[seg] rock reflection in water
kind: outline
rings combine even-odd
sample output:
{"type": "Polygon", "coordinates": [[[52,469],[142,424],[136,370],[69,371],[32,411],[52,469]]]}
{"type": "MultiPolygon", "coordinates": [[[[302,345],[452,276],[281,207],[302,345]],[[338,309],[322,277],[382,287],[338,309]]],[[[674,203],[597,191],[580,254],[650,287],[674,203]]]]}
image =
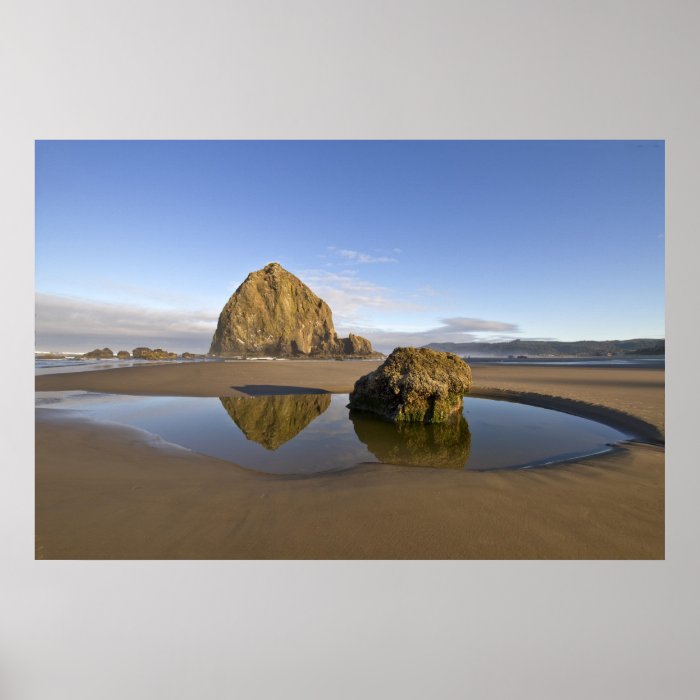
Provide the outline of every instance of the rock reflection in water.
{"type": "Polygon", "coordinates": [[[303,430],[315,419],[327,410],[331,401],[331,394],[305,394],[303,395],[282,395],[250,397],[220,397],[220,401],[230,417],[240,429],[248,440],[255,441],[269,450],[275,450],[293,438],[303,430]]]}
{"type": "Polygon", "coordinates": [[[458,469],[464,468],[469,458],[471,443],[471,436],[468,424],[463,415],[458,415],[446,422],[433,424],[415,423],[394,423],[370,416],[363,412],[350,411],[350,416],[357,436],[380,462],[402,465],[458,469]]]}

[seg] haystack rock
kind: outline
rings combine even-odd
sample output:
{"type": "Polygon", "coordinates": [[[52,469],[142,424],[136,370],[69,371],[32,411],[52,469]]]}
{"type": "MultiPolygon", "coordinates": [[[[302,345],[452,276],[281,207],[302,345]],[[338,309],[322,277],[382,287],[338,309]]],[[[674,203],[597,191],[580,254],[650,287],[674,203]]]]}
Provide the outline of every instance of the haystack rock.
{"type": "Polygon", "coordinates": [[[396,348],[376,370],[358,379],[350,396],[350,405],[352,409],[371,412],[395,422],[411,422],[438,423],[446,421],[463,409],[463,394],[469,391],[472,380],[470,366],[456,355],[427,348],[410,348],[396,348]]]}
{"type": "Polygon", "coordinates": [[[270,263],[261,270],[250,273],[231,297],[221,312],[209,352],[214,355],[233,356],[310,357],[381,357],[380,353],[374,353],[369,340],[351,334],[349,338],[341,339],[335,333],[330,307],[300,280],[277,263],[270,263]]]}

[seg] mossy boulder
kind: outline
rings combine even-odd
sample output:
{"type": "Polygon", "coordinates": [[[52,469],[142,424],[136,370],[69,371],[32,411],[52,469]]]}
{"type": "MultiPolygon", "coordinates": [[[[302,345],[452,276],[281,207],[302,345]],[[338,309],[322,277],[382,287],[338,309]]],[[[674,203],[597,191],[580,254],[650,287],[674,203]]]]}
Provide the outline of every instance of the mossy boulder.
{"type": "Polygon", "coordinates": [[[427,348],[409,348],[396,348],[381,366],[372,372],[358,379],[350,396],[350,407],[355,410],[372,412],[394,422],[442,423],[463,409],[463,394],[469,391],[472,383],[471,370],[468,364],[456,355],[427,348]]]}
{"type": "Polygon", "coordinates": [[[126,359],[131,359],[131,355],[128,351],[122,350],[121,350],[117,352],[117,358],[121,360],[126,359]]]}

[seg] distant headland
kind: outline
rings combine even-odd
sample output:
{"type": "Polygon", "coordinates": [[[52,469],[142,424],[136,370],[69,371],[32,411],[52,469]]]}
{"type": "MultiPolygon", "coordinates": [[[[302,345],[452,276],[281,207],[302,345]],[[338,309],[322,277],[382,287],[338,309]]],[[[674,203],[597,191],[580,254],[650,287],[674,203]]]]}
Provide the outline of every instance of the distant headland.
{"type": "Polygon", "coordinates": [[[485,357],[582,357],[641,356],[665,356],[665,339],[641,339],[596,341],[585,340],[568,342],[556,341],[522,340],[518,339],[506,342],[479,342],[457,343],[450,342],[430,343],[426,347],[465,356],[485,357]]]}

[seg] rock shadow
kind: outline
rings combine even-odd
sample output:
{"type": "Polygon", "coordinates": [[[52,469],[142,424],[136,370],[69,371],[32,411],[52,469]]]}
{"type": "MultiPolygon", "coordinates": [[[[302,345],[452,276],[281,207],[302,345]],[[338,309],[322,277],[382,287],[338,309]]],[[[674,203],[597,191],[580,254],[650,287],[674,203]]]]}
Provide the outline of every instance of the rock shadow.
{"type": "Polygon", "coordinates": [[[330,394],[326,390],[315,388],[294,386],[257,384],[255,385],[249,385],[231,386],[231,388],[249,395],[250,396],[296,395],[307,395],[330,394]]]}

